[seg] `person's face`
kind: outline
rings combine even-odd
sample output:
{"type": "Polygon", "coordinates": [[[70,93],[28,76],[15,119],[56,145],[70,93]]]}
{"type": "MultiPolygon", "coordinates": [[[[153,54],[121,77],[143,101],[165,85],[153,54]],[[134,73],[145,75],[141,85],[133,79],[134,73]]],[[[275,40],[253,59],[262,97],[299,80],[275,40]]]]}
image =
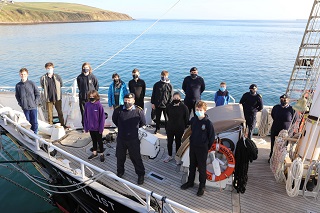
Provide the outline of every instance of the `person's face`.
{"type": "Polygon", "coordinates": [[[45,70],[49,73],[52,69],[52,73],[54,69],[53,66],[49,66],[45,68],[47,69],[45,70]]]}
{"type": "Polygon", "coordinates": [[[135,102],[134,98],[124,98],[124,102],[126,103],[130,103],[134,104],[135,102]]]}
{"type": "Polygon", "coordinates": [[[198,70],[193,70],[195,71],[191,71],[190,74],[198,74],[198,70]]]}
{"type": "Polygon", "coordinates": [[[25,71],[24,71],[19,74],[21,78],[21,79],[24,83],[28,78],[28,73],[25,71]]]}
{"type": "Polygon", "coordinates": [[[173,100],[180,100],[180,96],[178,95],[174,95],[173,98],[173,100]]]}
{"type": "Polygon", "coordinates": [[[198,108],[200,107],[196,107],[195,110],[200,112],[204,112],[205,113],[207,111],[202,108],[203,107],[198,108]]]}
{"type": "Polygon", "coordinates": [[[221,89],[222,88],[225,88],[226,90],[226,85],[224,84],[220,84],[221,89]]]}
{"type": "Polygon", "coordinates": [[[257,88],[252,88],[254,89],[250,89],[250,90],[252,93],[256,93],[257,92],[257,88]]]}
{"type": "Polygon", "coordinates": [[[112,79],[115,81],[119,81],[119,77],[117,76],[116,76],[112,79]]]}

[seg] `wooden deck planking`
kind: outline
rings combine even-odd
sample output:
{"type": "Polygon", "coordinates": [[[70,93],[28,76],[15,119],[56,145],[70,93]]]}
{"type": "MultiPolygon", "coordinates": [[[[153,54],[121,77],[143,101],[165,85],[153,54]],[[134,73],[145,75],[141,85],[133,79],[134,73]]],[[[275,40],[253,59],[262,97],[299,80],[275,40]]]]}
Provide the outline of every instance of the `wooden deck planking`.
{"type": "MultiPolygon", "coordinates": [[[[162,160],[165,156],[167,152],[165,140],[162,139],[160,152],[155,160],[142,158],[146,169],[145,183],[141,186],[153,191],[200,212],[233,212],[233,206],[232,193],[227,190],[221,191],[215,188],[207,187],[205,191],[205,195],[201,197],[196,197],[197,185],[191,189],[185,190],[180,190],[181,180],[183,174],[177,166],[174,160],[166,164],[162,160]],[[161,175],[165,178],[162,182],[148,177],[149,172],[153,172],[161,175]]],[[[312,204],[300,196],[292,198],[287,195],[284,183],[276,183],[267,161],[269,153],[269,143],[265,144],[257,144],[259,149],[259,158],[249,165],[248,180],[247,188],[245,193],[240,195],[240,206],[234,209],[236,212],[240,208],[242,212],[300,212],[319,212],[320,204],[312,204]]],[[[97,158],[91,161],[91,163],[103,169],[116,173],[116,166],[115,149],[116,143],[109,143],[105,153],[111,154],[105,157],[106,161],[103,163],[97,158]]],[[[69,152],[79,157],[85,161],[91,153],[89,150],[92,145],[90,144],[83,148],[73,148],[60,146],[69,152]]],[[[131,182],[136,184],[137,176],[131,161],[128,157],[125,166],[125,173],[123,178],[131,182]]],[[[125,187],[110,178],[105,177],[101,179],[108,187],[113,188],[118,191],[125,194],[129,194],[125,187]]],[[[144,198],[146,195],[137,193],[144,198]]],[[[237,195],[233,197],[237,200],[237,195]]]]}

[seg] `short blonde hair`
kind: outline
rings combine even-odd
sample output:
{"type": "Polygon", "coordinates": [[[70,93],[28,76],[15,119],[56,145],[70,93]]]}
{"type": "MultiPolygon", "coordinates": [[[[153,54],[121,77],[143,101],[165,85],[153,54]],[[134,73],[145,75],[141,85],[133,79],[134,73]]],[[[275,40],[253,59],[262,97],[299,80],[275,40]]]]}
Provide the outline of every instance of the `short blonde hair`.
{"type": "Polygon", "coordinates": [[[201,108],[206,111],[207,111],[207,104],[203,101],[199,100],[201,101],[198,101],[195,105],[195,107],[200,108],[201,108]]]}
{"type": "Polygon", "coordinates": [[[169,75],[169,72],[165,70],[164,69],[161,73],[162,76],[166,76],[169,75]]]}

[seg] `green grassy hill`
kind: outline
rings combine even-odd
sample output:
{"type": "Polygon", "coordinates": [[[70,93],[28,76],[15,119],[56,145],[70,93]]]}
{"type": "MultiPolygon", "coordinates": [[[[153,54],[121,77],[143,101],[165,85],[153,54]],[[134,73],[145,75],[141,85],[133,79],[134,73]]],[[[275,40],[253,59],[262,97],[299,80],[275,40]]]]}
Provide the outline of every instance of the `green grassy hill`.
{"type": "Polygon", "coordinates": [[[39,2],[15,2],[14,4],[8,3],[4,3],[0,1],[0,24],[35,24],[39,23],[72,22],[79,22],[102,21],[129,20],[133,18],[125,14],[110,11],[83,5],[70,3],[39,2]]]}

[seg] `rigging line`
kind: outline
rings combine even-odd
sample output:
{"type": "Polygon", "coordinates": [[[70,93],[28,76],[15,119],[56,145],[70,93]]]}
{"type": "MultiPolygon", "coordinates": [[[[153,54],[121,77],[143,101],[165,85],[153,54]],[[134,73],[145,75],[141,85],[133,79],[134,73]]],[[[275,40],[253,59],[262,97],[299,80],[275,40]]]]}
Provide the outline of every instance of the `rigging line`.
{"type": "MultiPolygon", "coordinates": [[[[143,35],[147,32],[156,24],[169,12],[182,0],[179,0],[176,2],[164,13],[151,25],[145,30],[129,43],[121,49],[120,50],[105,61],[92,70],[93,71],[94,71],[102,66],[119,54],[127,48],[137,40],[143,35]]],[[[74,80],[77,78],[74,78],[69,80],[65,82],[63,83],[66,83],[74,80]]]]}

